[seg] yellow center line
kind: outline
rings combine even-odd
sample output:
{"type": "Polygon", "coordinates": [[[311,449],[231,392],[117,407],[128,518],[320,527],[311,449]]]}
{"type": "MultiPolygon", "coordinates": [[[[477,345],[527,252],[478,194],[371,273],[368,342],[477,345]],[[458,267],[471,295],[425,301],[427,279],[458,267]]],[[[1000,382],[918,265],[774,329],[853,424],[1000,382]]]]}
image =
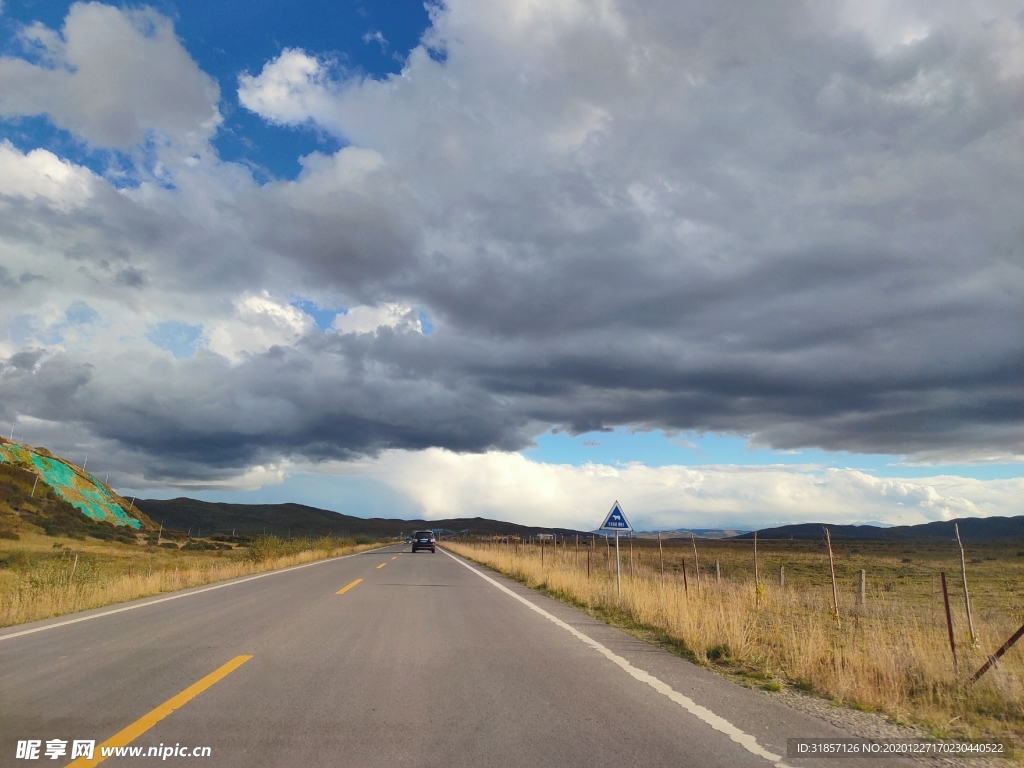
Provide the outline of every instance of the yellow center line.
{"type": "Polygon", "coordinates": [[[335,593],[339,595],[343,594],[362,582],[361,578],[356,579],[335,593]]]}
{"type": "Polygon", "coordinates": [[[239,655],[154,709],[95,748],[92,759],[81,757],[69,764],[68,768],[83,768],[96,765],[106,759],[102,754],[102,748],[122,747],[126,746],[174,711],[225,677],[250,659],[252,655],[239,655]]]}
{"type": "Polygon", "coordinates": [[[384,563],[382,563],[375,568],[379,569],[382,568],[388,563],[386,562],[384,563]]]}

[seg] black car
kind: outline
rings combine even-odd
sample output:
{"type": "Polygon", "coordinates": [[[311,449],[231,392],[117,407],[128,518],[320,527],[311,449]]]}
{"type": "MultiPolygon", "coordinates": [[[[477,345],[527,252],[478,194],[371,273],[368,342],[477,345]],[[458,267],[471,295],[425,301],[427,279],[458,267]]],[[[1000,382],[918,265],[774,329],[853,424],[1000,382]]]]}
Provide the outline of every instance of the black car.
{"type": "Polygon", "coordinates": [[[436,550],[436,539],[432,531],[418,531],[413,534],[411,546],[413,554],[420,549],[429,549],[433,554],[436,550]]]}

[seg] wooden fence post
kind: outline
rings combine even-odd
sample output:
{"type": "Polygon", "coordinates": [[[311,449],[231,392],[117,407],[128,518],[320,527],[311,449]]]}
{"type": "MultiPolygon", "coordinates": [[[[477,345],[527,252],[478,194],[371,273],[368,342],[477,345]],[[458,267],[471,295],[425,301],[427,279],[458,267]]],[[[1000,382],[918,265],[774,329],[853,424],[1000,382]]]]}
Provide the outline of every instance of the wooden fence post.
{"type": "Polygon", "coordinates": [[[757,550],[757,532],[755,530],[753,540],[754,569],[755,585],[755,606],[759,608],[761,587],[760,586],[758,565],[757,550]]]}
{"type": "Polygon", "coordinates": [[[858,607],[862,609],[864,608],[866,601],[866,569],[860,569],[859,572],[858,599],[858,607]]]}
{"type": "Polygon", "coordinates": [[[661,533],[659,530],[658,536],[659,550],[660,567],[661,575],[662,587],[664,590],[665,581],[664,564],[663,547],[661,533]]]}
{"type": "Polygon", "coordinates": [[[779,586],[781,592],[785,587],[785,576],[784,565],[780,565],[779,572],[779,586]]]}
{"type": "Polygon", "coordinates": [[[957,542],[960,550],[960,554],[962,578],[970,639],[973,646],[978,647],[979,641],[975,632],[973,625],[972,615],[966,578],[966,569],[964,549],[961,540],[957,523],[954,524],[957,542]]]}
{"type": "Polygon", "coordinates": [[[947,625],[948,635],[953,661],[954,673],[958,675],[958,663],[956,653],[953,627],[949,603],[945,573],[940,571],[940,575],[947,625]]]}
{"type": "Polygon", "coordinates": [[[693,533],[691,533],[691,542],[694,550],[695,568],[696,586],[698,594],[700,593],[700,585],[699,562],[695,541],[695,537],[693,533]]]}
{"type": "Polygon", "coordinates": [[[720,561],[716,559],[715,563],[716,575],[716,584],[721,584],[721,574],[720,561]]]}
{"type": "Polygon", "coordinates": [[[828,551],[832,586],[834,615],[839,628],[841,628],[841,618],[838,606],[838,599],[832,547],[831,546],[830,533],[828,528],[823,526],[828,551]]]}

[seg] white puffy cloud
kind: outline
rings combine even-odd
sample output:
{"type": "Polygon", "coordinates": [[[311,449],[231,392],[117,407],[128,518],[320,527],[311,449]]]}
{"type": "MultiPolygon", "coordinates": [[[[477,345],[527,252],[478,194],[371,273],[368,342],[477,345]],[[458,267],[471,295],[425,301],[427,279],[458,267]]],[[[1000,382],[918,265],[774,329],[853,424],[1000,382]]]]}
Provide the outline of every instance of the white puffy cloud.
{"type": "Polygon", "coordinates": [[[333,323],[333,329],[343,333],[368,333],[375,332],[381,327],[398,328],[406,328],[422,333],[422,324],[417,312],[411,307],[397,303],[386,303],[379,306],[359,306],[348,309],[346,313],[337,315],[333,323]]]}
{"type": "Polygon", "coordinates": [[[314,320],[301,310],[264,292],[260,295],[249,295],[236,300],[234,304],[234,317],[219,322],[206,330],[205,335],[209,349],[237,363],[246,356],[264,352],[274,346],[293,345],[314,327],[314,320]]]}
{"type": "Polygon", "coordinates": [[[172,21],[148,8],[122,10],[96,2],[72,4],[60,34],[37,23],[23,31],[23,38],[43,60],[35,64],[20,58],[0,56],[0,117],[46,114],[58,126],[71,131],[95,145],[125,149],[142,142],[147,131],[156,131],[186,144],[202,144],[220,122],[217,82],[201,71],[175,36],[172,21]]]}
{"type": "Polygon", "coordinates": [[[32,200],[41,198],[57,209],[64,212],[83,206],[92,195],[95,177],[89,170],[62,159],[44,149],[35,149],[23,154],[7,141],[1,141],[0,146],[0,196],[11,196],[32,200]]]}
{"type": "Polygon", "coordinates": [[[786,523],[831,521],[838,524],[877,521],[906,525],[954,518],[1012,514],[1024,489],[1024,478],[988,481],[954,476],[919,478],[878,478],[859,470],[808,466],[742,466],[732,465],[648,467],[638,462],[621,466],[552,464],[533,461],[521,454],[500,452],[462,455],[439,449],[420,451],[388,451],[376,460],[324,468],[328,471],[363,474],[403,494],[428,519],[478,515],[532,525],[560,525],[585,530],[595,528],[613,500],[618,499],[636,528],[651,530],[683,527],[756,529],[786,523]]]}
{"type": "Polygon", "coordinates": [[[301,50],[285,49],[278,57],[264,67],[257,77],[246,73],[239,77],[238,97],[241,104],[272,122],[284,125],[297,125],[310,121],[325,122],[335,100],[329,87],[330,83],[326,68],[322,62],[301,50]]]}

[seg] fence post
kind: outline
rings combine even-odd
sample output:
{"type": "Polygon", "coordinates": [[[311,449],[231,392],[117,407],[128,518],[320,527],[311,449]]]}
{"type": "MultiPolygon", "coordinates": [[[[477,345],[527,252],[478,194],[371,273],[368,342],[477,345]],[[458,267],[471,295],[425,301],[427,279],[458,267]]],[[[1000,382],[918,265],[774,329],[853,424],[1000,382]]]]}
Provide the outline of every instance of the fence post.
{"type": "Polygon", "coordinates": [[[695,568],[696,586],[698,594],[700,593],[700,585],[699,562],[695,541],[695,537],[693,533],[691,533],[691,542],[694,550],[695,568]]]}
{"type": "Polygon", "coordinates": [[[658,535],[659,553],[662,587],[664,590],[665,579],[664,566],[663,547],[661,533],[659,530],[658,535]]]}
{"type": "Polygon", "coordinates": [[[721,574],[720,561],[716,560],[715,562],[716,578],[716,584],[721,584],[721,574]]]}
{"type": "Polygon", "coordinates": [[[972,677],[971,684],[975,683],[979,678],[999,660],[1005,653],[1011,647],[1024,635],[1024,624],[988,659],[985,663],[972,677]]]}
{"type": "Polygon", "coordinates": [[[754,569],[755,585],[755,606],[759,608],[760,598],[760,587],[757,552],[757,532],[755,530],[753,540],[754,569]]]}
{"type": "Polygon", "coordinates": [[[685,557],[681,557],[681,567],[683,576],[684,588],[684,593],[688,594],[688,584],[686,568],[685,563],[685,557]]]}
{"type": "Polygon", "coordinates": [[[958,675],[958,664],[955,647],[954,634],[949,603],[945,572],[940,572],[941,583],[947,624],[948,635],[953,661],[954,673],[958,675]]]}
{"type": "Polygon", "coordinates": [[[781,592],[785,587],[785,576],[784,565],[780,565],[779,572],[779,586],[781,592]]]}
{"type": "Polygon", "coordinates": [[[841,618],[838,606],[838,599],[832,547],[831,546],[830,533],[828,528],[823,526],[828,550],[832,587],[834,613],[838,628],[841,628],[841,618]]]}
{"type": "Polygon", "coordinates": [[[866,569],[860,569],[859,572],[858,599],[858,608],[864,608],[866,601],[866,569]]]}
{"type": "Polygon", "coordinates": [[[957,523],[954,524],[957,542],[960,550],[960,555],[963,585],[970,638],[972,645],[978,647],[979,642],[974,630],[969,595],[966,578],[966,570],[964,549],[961,540],[957,523]]]}

